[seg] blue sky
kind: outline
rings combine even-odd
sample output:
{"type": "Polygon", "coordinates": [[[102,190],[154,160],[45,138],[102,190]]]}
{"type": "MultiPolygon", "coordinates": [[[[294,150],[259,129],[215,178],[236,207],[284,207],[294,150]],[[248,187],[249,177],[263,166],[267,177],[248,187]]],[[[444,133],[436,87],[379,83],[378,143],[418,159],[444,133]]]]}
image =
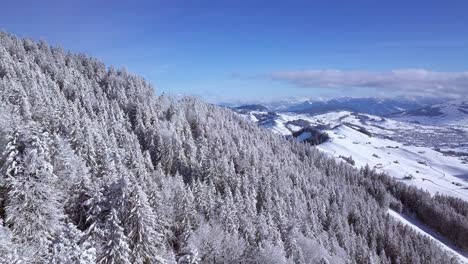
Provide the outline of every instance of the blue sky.
{"type": "Polygon", "coordinates": [[[446,94],[456,97],[468,93],[468,28],[468,1],[401,1],[353,0],[331,1],[198,1],[29,1],[17,0],[3,3],[0,12],[0,28],[19,36],[45,40],[53,45],[59,45],[69,50],[86,53],[102,60],[109,65],[124,66],[130,71],[144,76],[153,82],[158,92],[201,96],[211,102],[243,100],[271,100],[301,97],[321,97],[446,94]]]}

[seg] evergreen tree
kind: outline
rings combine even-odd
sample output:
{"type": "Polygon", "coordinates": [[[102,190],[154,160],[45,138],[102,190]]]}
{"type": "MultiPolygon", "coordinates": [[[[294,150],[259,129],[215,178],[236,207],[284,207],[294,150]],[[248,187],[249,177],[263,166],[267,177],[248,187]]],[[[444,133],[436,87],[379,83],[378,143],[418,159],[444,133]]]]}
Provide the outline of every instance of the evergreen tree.
{"type": "Polygon", "coordinates": [[[128,220],[126,221],[128,226],[128,240],[132,253],[133,263],[156,263],[157,261],[162,262],[159,256],[160,250],[163,246],[162,227],[158,225],[159,223],[157,218],[149,204],[146,194],[142,191],[140,187],[136,185],[134,188],[130,197],[130,210],[128,220]]]}
{"type": "Polygon", "coordinates": [[[48,257],[50,247],[54,238],[63,227],[61,220],[63,217],[63,209],[59,202],[61,198],[61,192],[55,188],[56,184],[57,178],[53,173],[53,167],[49,160],[48,134],[40,131],[37,127],[32,126],[22,128],[15,133],[7,147],[6,155],[7,159],[3,167],[6,175],[5,184],[7,191],[7,198],[5,204],[6,225],[11,227],[14,237],[14,242],[25,245],[32,245],[37,255],[44,259],[48,257]]]}
{"type": "Polygon", "coordinates": [[[128,240],[124,233],[124,228],[122,227],[116,210],[112,209],[109,214],[107,222],[105,232],[107,240],[103,247],[102,255],[98,257],[98,263],[107,264],[115,264],[119,263],[124,264],[128,264],[132,263],[130,253],[131,252],[128,244],[128,240]]]}

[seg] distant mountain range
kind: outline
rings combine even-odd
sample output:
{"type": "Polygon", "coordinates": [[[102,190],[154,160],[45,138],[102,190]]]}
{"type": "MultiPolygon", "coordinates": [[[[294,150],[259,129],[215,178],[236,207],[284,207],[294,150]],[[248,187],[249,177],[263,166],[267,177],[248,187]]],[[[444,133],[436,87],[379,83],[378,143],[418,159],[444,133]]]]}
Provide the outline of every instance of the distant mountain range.
{"type": "Polygon", "coordinates": [[[320,102],[306,101],[300,104],[291,106],[286,110],[290,112],[315,114],[324,113],[332,111],[342,111],[342,110],[354,112],[365,113],[382,116],[397,112],[417,109],[432,103],[434,101],[428,99],[422,100],[392,99],[366,98],[340,98],[338,99],[333,99],[328,101],[320,102]]]}
{"type": "Polygon", "coordinates": [[[391,135],[400,141],[415,145],[436,148],[446,152],[454,152],[459,154],[468,155],[468,101],[454,100],[428,105],[432,101],[438,101],[433,99],[410,100],[400,99],[354,98],[340,98],[324,102],[311,102],[307,101],[290,105],[279,110],[260,104],[233,107],[233,110],[243,115],[262,126],[282,135],[291,135],[300,129],[317,125],[309,119],[320,120],[320,130],[341,124],[346,119],[340,118],[335,118],[336,113],[345,112],[351,115],[358,116],[364,121],[369,121],[368,115],[372,116],[371,120],[375,119],[397,121],[399,125],[391,128],[399,133],[383,133],[390,127],[382,127],[381,132],[387,136],[391,135]],[[405,108],[407,110],[391,111],[405,108]],[[355,110],[341,110],[351,108],[355,110]]]}
{"type": "Polygon", "coordinates": [[[244,105],[236,107],[233,108],[239,111],[245,111],[243,112],[250,111],[269,111],[269,110],[266,106],[259,104],[252,104],[248,105],[244,105]]]}
{"type": "Polygon", "coordinates": [[[281,101],[256,104],[248,104],[233,107],[238,110],[248,110],[283,112],[290,112],[308,114],[320,114],[335,111],[346,111],[371,114],[374,115],[384,116],[399,112],[416,110],[425,107],[444,102],[444,99],[420,98],[411,99],[399,98],[376,98],[372,97],[360,98],[353,98],[346,97],[342,98],[337,98],[325,101],[306,100],[298,101],[281,101]]]}
{"type": "Polygon", "coordinates": [[[419,123],[429,125],[461,125],[465,124],[466,127],[468,127],[468,101],[455,100],[439,104],[424,107],[413,110],[409,110],[396,113],[389,116],[391,118],[404,121],[411,122],[419,123]]]}

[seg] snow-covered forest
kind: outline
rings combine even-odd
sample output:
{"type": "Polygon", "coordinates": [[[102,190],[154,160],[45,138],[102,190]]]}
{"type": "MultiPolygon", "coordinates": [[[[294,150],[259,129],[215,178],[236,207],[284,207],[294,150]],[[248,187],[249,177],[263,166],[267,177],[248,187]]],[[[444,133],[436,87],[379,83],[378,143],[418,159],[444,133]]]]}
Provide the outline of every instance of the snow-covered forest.
{"type": "Polygon", "coordinates": [[[156,97],[153,86],[142,78],[123,70],[117,70],[83,54],[73,54],[47,44],[0,33],[0,175],[0,263],[458,263],[456,257],[443,250],[435,243],[388,215],[388,208],[413,215],[439,232],[461,248],[468,249],[468,204],[460,199],[431,195],[364,168],[358,171],[345,162],[339,163],[323,155],[312,146],[269,133],[231,111],[190,98],[176,100],[164,95],[156,97]]]}

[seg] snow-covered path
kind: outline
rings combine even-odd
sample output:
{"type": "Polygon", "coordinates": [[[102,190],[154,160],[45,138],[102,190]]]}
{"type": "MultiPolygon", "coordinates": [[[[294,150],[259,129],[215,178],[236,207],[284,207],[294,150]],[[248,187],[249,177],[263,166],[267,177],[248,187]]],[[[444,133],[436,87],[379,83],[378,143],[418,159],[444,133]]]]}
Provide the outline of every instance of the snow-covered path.
{"type": "Polygon", "coordinates": [[[390,209],[388,211],[389,215],[393,217],[404,224],[409,226],[419,233],[430,238],[438,243],[443,249],[452,254],[458,257],[462,263],[468,263],[468,252],[465,251],[459,248],[449,241],[434,231],[424,225],[417,220],[413,218],[400,214],[390,209]]]}

